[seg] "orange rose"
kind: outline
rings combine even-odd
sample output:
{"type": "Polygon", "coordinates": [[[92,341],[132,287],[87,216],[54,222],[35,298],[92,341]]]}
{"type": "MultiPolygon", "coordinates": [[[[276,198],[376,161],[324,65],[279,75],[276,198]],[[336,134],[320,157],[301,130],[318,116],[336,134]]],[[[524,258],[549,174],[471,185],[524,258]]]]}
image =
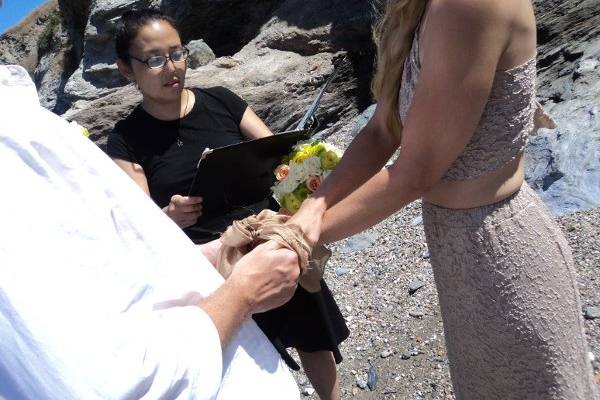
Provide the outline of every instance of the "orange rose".
{"type": "Polygon", "coordinates": [[[307,188],[312,192],[316,191],[320,185],[321,183],[321,179],[317,176],[310,175],[307,179],[305,183],[307,188]]]}
{"type": "Polygon", "coordinates": [[[280,181],[284,180],[288,175],[290,170],[289,166],[285,164],[281,164],[275,169],[274,173],[277,180],[280,181]]]}

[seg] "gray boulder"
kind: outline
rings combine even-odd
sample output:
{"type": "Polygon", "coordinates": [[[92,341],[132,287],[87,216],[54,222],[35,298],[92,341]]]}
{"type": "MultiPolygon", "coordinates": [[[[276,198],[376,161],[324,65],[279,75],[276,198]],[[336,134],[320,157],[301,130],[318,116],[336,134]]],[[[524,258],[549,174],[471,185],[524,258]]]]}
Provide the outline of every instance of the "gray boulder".
{"type": "Polygon", "coordinates": [[[55,38],[55,34],[59,30],[60,20],[56,18],[57,14],[58,4],[56,0],[46,2],[34,10],[26,17],[17,24],[0,35],[0,64],[18,64],[22,66],[31,74],[34,72],[39,60],[45,53],[50,52],[53,48],[52,43],[55,38]]]}
{"type": "Polygon", "coordinates": [[[115,62],[116,58],[113,39],[117,23],[124,12],[131,9],[137,9],[160,6],[158,0],[97,0],[92,3],[89,17],[84,33],[84,44],[83,55],[78,68],[66,83],[64,90],[68,99],[74,102],[81,99],[92,100],[113,92],[127,83],[118,70],[115,62]]]}
{"type": "MultiPolygon", "coordinates": [[[[76,103],[65,115],[87,126],[101,146],[111,126],[140,100],[139,93],[131,86],[126,86],[115,67],[112,34],[116,20],[125,9],[159,6],[178,21],[184,41],[201,49],[190,58],[191,69],[187,81],[190,86],[225,86],[241,94],[274,131],[286,130],[301,117],[319,88],[336,67],[338,74],[323,99],[316,116],[320,122],[320,137],[343,135],[349,141],[359,131],[350,123],[372,103],[369,87],[373,70],[374,48],[371,39],[372,25],[382,2],[357,0],[169,0],[97,0],[92,4],[84,32],[84,51],[79,67],[65,87],[65,93],[76,103]],[[218,58],[213,60],[210,48],[218,58]]],[[[597,12],[600,0],[567,1],[551,0],[535,0],[534,4],[538,21],[538,96],[559,126],[555,131],[543,130],[531,140],[526,150],[527,167],[526,179],[557,214],[598,205],[600,147],[598,113],[599,104],[600,16],[597,12]]],[[[361,127],[372,115],[372,107],[359,118],[361,127]]],[[[60,0],[74,7],[72,0],[60,0]]],[[[80,9],[75,15],[83,15],[80,9]]]]}
{"type": "MultiPolygon", "coordinates": [[[[236,54],[218,58],[204,66],[188,71],[187,85],[206,87],[220,85],[230,88],[243,97],[274,131],[284,130],[299,120],[309,106],[320,87],[332,72],[335,64],[338,74],[323,98],[317,116],[323,133],[330,133],[346,124],[364,108],[370,104],[369,82],[372,71],[373,47],[370,36],[372,17],[370,6],[361,1],[336,1],[330,2],[290,0],[268,3],[276,7],[255,38],[244,44],[236,54]]],[[[92,100],[98,94],[97,89],[91,82],[83,83],[83,68],[76,73],[78,97],[87,102],[79,102],[65,116],[75,119],[89,129],[96,140],[101,144],[105,141],[104,136],[118,119],[116,114],[123,115],[139,100],[139,95],[129,87],[121,89],[115,84],[114,93],[108,93],[98,100],[92,100]]],[[[210,15],[197,15],[196,26],[210,26],[217,30],[234,28],[225,21],[211,20],[210,15]]],[[[186,17],[186,2],[182,1],[179,10],[180,18],[186,17]]],[[[206,7],[217,7],[219,2],[199,2],[206,7]]],[[[105,64],[96,62],[96,68],[110,68],[105,64]]],[[[242,15],[241,9],[235,12],[230,14],[242,15]]],[[[259,21],[264,21],[265,16],[261,16],[259,21]]]]}
{"type": "Polygon", "coordinates": [[[176,21],[184,42],[200,38],[204,39],[217,56],[231,56],[238,52],[241,48],[257,36],[263,26],[271,17],[274,11],[283,1],[279,0],[162,0],[161,9],[166,13],[174,17],[176,21]]]}
{"type": "Polygon", "coordinates": [[[558,128],[552,131],[542,130],[539,135],[532,138],[526,152],[526,179],[539,194],[556,215],[593,207],[600,205],[600,118],[598,114],[600,105],[600,15],[597,11],[600,7],[600,0],[580,1],[535,1],[538,23],[539,50],[538,59],[538,93],[547,110],[557,122],[558,128]]]}
{"type": "Polygon", "coordinates": [[[196,69],[207,64],[211,62],[215,59],[215,55],[211,48],[201,39],[193,40],[186,44],[186,47],[190,50],[188,61],[188,67],[191,69],[196,69]]]}

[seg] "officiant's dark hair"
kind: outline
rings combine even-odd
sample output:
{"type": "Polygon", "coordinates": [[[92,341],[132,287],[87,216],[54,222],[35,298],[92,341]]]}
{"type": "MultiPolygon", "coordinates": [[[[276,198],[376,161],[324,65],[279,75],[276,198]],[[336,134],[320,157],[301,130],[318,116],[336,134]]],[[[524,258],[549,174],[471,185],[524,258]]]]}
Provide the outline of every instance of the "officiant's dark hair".
{"type": "Polygon", "coordinates": [[[179,33],[177,26],[173,18],[168,16],[159,10],[155,9],[143,9],[141,10],[135,10],[127,11],[122,15],[117,27],[115,38],[116,53],[118,58],[129,64],[130,62],[129,49],[132,42],[143,27],[152,22],[159,21],[164,21],[169,24],[179,33]]]}

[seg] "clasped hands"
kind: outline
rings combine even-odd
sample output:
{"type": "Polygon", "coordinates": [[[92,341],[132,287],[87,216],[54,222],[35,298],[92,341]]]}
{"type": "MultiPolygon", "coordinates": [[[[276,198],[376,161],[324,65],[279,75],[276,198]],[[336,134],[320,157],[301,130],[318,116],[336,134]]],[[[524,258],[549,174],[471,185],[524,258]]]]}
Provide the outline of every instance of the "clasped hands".
{"type": "MultiPolygon", "coordinates": [[[[252,313],[256,313],[266,311],[284,304],[293,296],[298,283],[300,272],[299,257],[296,252],[274,240],[269,240],[258,245],[253,244],[252,249],[236,262],[227,280],[238,283],[238,287],[251,306],[252,313]]],[[[219,255],[223,244],[221,240],[216,240],[200,246],[201,250],[214,267],[219,261],[219,255]]],[[[308,222],[312,217],[305,214],[304,218],[292,217],[295,221],[303,221],[297,226],[315,228],[315,223],[311,227],[308,222]]],[[[315,276],[310,279],[316,281],[306,287],[311,291],[320,291],[319,278],[315,276]]],[[[317,230],[321,223],[317,223],[317,230]]],[[[303,286],[308,283],[303,281],[303,286]]]]}
{"type": "MultiPolygon", "coordinates": [[[[264,312],[282,305],[291,299],[296,289],[300,271],[297,254],[293,251],[273,240],[269,240],[256,246],[236,263],[227,281],[234,285],[247,303],[252,313],[264,312]]],[[[220,240],[215,240],[198,247],[214,267],[217,262],[217,258],[222,244],[220,240]]]]}

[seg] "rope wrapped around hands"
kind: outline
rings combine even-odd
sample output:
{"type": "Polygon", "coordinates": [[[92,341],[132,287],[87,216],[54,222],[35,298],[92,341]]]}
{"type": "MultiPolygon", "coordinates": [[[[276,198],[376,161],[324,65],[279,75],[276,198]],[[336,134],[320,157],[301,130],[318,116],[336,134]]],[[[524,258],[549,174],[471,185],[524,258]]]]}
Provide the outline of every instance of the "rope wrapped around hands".
{"type": "Polygon", "coordinates": [[[331,251],[323,246],[318,246],[311,250],[302,232],[298,226],[285,223],[291,216],[279,214],[270,210],[263,210],[259,214],[250,216],[242,220],[234,221],[221,237],[222,246],[217,257],[217,270],[226,279],[231,273],[237,261],[259,244],[269,240],[273,240],[297,253],[300,269],[299,284],[309,292],[314,293],[321,290],[320,281],[323,275],[326,262],[331,255],[331,251]]]}

